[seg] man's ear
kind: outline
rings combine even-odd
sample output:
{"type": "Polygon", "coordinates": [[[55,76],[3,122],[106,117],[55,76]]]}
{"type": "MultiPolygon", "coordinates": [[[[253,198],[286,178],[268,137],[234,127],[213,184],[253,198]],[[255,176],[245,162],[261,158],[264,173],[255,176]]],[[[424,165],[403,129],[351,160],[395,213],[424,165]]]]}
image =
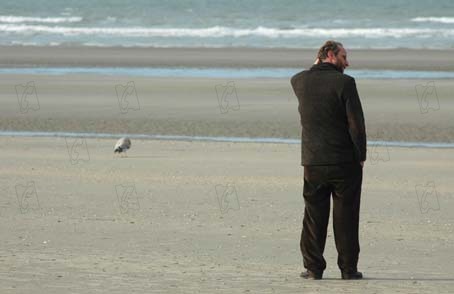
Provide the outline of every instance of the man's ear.
{"type": "Polygon", "coordinates": [[[327,53],[328,58],[331,59],[335,58],[335,55],[333,51],[331,50],[330,49],[327,53]]]}

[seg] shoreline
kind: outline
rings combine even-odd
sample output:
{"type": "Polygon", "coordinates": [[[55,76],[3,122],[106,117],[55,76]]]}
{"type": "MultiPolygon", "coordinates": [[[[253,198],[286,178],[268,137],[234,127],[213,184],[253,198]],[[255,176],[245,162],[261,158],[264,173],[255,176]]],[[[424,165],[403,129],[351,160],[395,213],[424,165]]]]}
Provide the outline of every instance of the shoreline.
{"type": "MultiPolygon", "coordinates": [[[[131,77],[158,78],[186,78],[209,79],[289,79],[297,72],[301,71],[301,68],[237,68],[215,67],[206,68],[192,67],[12,67],[0,68],[0,75],[8,75],[53,76],[73,76],[75,75],[131,77]]],[[[454,71],[426,71],[404,70],[387,70],[347,69],[344,73],[357,79],[386,80],[406,80],[410,79],[417,80],[431,80],[454,79],[454,71]]]]}
{"type": "MultiPolygon", "coordinates": [[[[54,67],[192,67],[259,68],[263,67],[278,68],[286,67],[299,68],[306,68],[313,64],[317,49],[265,48],[192,48],[124,47],[114,47],[76,46],[72,47],[60,46],[51,47],[39,46],[0,46],[0,67],[18,67],[43,66],[54,67]]],[[[350,49],[347,46],[348,58],[351,64],[350,69],[418,70],[445,71],[454,71],[454,64],[446,62],[453,55],[454,50],[443,49],[350,49]]]]}
{"type": "MultiPolygon", "coordinates": [[[[67,132],[55,132],[33,131],[8,131],[0,130],[0,137],[21,138],[72,138],[95,139],[113,139],[122,137],[126,137],[137,140],[167,141],[174,142],[197,142],[218,143],[222,142],[229,143],[241,143],[264,144],[284,144],[297,145],[301,144],[300,138],[283,138],[261,137],[219,137],[201,136],[179,135],[142,134],[128,134],[120,133],[116,134],[110,133],[89,133],[67,132]]],[[[399,141],[375,141],[367,140],[367,146],[371,147],[424,148],[435,149],[454,149],[454,143],[450,142],[399,141]]]]}

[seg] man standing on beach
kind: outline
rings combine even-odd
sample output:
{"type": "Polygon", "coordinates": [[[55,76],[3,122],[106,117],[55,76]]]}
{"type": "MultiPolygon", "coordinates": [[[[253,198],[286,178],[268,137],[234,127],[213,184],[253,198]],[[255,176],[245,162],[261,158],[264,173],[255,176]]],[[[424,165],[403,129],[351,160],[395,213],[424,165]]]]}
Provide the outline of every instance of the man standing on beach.
{"type": "Polygon", "coordinates": [[[338,263],[342,279],[362,279],[362,273],[358,272],[357,267],[360,249],[358,236],[360,203],[363,167],[366,156],[366,134],[363,113],[354,78],[342,73],[349,64],[346,51],[341,43],[328,40],[319,50],[316,62],[310,69],[301,72],[292,77],[291,83],[299,102],[299,110],[302,128],[302,164],[304,168],[304,195],[305,207],[300,246],[306,271],[300,276],[307,279],[321,279],[327,264],[323,256],[329,219],[331,194],[333,197],[333,225],[335,242],[338,253],[338,263]]]}

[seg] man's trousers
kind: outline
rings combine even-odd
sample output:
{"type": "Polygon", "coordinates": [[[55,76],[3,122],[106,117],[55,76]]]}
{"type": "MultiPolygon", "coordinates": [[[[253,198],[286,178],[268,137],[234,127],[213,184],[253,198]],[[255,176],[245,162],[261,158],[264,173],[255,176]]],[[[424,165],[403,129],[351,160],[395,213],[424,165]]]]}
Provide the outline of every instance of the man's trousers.
{"type": "Polygon", "coordinates": [[[327,228],[329,220],[331,194],[333,198],[333,223],[334,237],[338,255],[338,266],[342,272],[356,272],[360,249],[358,232],[362,178],[363,171],[359,162],[345,164],[317,166],[304,166],[304,187],[303,192],[305,207],[300,246],[303,257],[304,268],[316,273],[322,273],[326,267],[326,262],[323,256],[327,234],[327,228]]]}

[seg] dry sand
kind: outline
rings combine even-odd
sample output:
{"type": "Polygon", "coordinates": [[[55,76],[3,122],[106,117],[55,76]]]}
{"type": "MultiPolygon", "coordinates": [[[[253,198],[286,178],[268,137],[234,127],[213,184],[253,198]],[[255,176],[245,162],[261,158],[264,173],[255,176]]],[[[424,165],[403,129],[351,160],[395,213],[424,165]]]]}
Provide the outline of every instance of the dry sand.
{"type": "Polygon", "coordinates": [[[298,276],[303,267],[298,245],[303,212],[302,185],[302,171],[299,165],[299,146],[293,145],[156,141],[134,141],[127,158],[113,158],[114,140],[89,139],[78,143],[72,139],[56,138],[22,138],[2,137],[0,159],[2,163],[0,178],[2,193],[0,208],[2,238],[0,285],[0,293],[453,293],[453,213],[454,206],[452,174],[453,150],[382,148],[371,146],[369,151],[379,155],[366,163],[360,226],[361,252],[359,266],[366,278],[361,281],[342,281],[336,265],[336,255],[331,224],[326,247],[327,269],[323,281],[305,281],[298,276]]]}

